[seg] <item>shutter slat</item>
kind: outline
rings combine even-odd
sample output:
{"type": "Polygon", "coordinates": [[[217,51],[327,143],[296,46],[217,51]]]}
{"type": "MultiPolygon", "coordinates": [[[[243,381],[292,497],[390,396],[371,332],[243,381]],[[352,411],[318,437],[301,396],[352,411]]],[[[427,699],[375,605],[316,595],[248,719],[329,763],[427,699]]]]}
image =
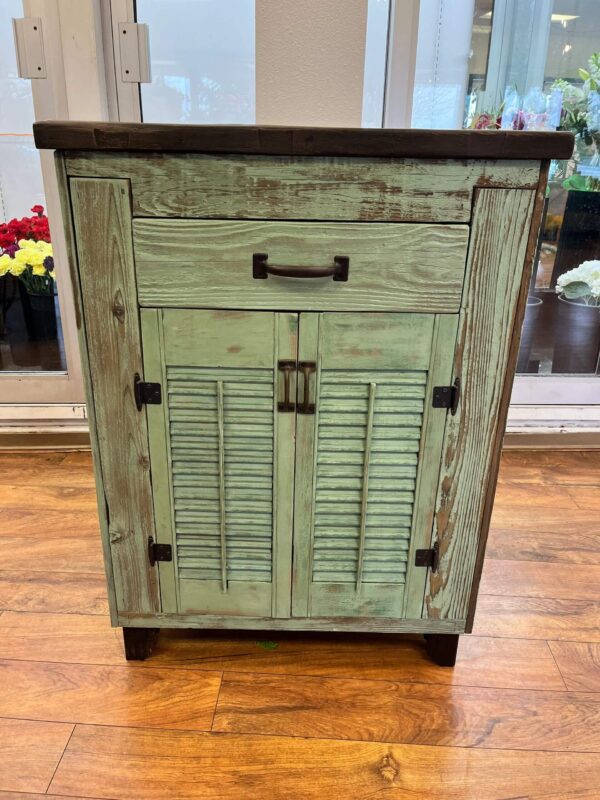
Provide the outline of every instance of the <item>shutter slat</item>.
{"type": "Polygon", "coordinates": [[[426,371],[406,371],[336,370],[322,369],[320,377],[314,517],[312,580],[317,583],[363,583],[404,584],[413,513],[427,376],[426,371]]]}
{"type": "Polygon", "coordinates": [[[272,569],[273,502],[272,497],[273,457],[273,371],[256,369],[185,367],[167,367],[167,393],[172,471],[172,488],[178,575],[185,580],[218,580],[226,591],[228,580],[270,582],[272,569]]]}

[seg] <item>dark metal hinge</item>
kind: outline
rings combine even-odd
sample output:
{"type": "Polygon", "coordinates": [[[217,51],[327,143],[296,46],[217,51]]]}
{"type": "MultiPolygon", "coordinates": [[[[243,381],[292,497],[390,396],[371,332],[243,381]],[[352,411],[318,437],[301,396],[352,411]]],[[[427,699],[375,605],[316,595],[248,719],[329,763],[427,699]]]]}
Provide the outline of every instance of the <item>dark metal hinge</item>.
{"type": "Polygon", "coordinates": [[[145,382],[141,380],[140,376],[137,372],[134,377],[134,393],[137,410],[141,411],[143,404],[162,404],[162,392],[160,383],[145,382]]]}
{"type": "Polygon", "coordinates": [[[456,414],[457,409],[460,398],[461,387],[460,378],[457,377],[452,386],[435,386],[433,390],[432,405],[435,408],[450,408],[452,416],[456,414]]]}
{"type": "Polygon", "coordinates": [[[168,562],[172,561],[172,546],[168,544],[161,544],[154,541],[153,537],[148,537],[148,553],[150,565],[154,566],[156,562],[161,561],[168,562]]]}
{"type": "Polygon", "coordinates": [[[417,549],[415,556],[415,566],[431,568],[433,572],[437,571],[439,563],[439,544],[437,541],[432,548],[426,549],[417,549]]]}

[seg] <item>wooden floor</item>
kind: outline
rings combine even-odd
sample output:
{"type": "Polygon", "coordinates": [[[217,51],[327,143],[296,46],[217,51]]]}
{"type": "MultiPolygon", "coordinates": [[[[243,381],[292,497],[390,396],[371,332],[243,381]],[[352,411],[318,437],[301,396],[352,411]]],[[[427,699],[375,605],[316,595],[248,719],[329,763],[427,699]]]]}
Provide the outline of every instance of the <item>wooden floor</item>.
{"type": "Polygon", "coordinates": [[[262,633],[243,635],[162,634],[156,655],[146,663],[125,663],[119,630],[109,629],[90,458],[80,453],[0,454],[0,718],[0,799],[46,797],[227,800],[408,798],[412,800],[598,800],[600,796],[600,453],[509,453],[504,456],[474,635],[462,638],[455,670],[429,664],[419,638],[277,635],[270,643],[262,633]]]}

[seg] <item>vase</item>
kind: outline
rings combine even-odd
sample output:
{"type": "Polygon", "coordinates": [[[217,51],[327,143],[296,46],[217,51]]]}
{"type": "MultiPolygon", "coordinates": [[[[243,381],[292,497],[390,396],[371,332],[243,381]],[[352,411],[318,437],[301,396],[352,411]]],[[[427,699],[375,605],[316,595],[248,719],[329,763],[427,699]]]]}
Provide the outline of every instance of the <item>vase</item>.
{"type": "Polygon", "coordinates": [[[58,341],[58,328],[54,294],[37,295],[28,293],[24,285],[19,281],[19,294],[27,337],[11,346],[13,361],[20,366],[39,366],[44,371],[51,371],[62,370],[62,366],[58,341]]]}
{"type": "Polygon", "coordinates": [[[556,374],[588,374],[596,372],[600,347],[600,307],[586,305],[580,302],[569,300],[558,296],[558,312],[554,329],[554,347],[552,367],[552,372],[556,374]]]}
{"type": "Polygon", "coordinates": [[[533,368],[530,367],[531,355],[532,348],[541,308],[543,300],[530,294],[527,299],[525,315],[522,330],[516,372],[521,374],[534,372],[538,372],[538,364],[533,368]]]}
{"type": "Polygon", "coordinates": [[[576,267],[584,261],[600,258],[600,192],[572,190],[568,192],[562,225],[560,231],[551,284],[554,287],[559,276],[565,272],[576,267]]]}

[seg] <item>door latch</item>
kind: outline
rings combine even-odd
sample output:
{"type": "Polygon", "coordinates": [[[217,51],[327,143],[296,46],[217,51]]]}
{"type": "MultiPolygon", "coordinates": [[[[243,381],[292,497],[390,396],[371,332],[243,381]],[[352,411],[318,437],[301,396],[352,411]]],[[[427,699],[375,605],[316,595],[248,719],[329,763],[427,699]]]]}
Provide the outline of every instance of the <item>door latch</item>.
{"type": "Polygon", "coordinates": [[[435,386],[433,390],[432,401],[433,408],[443,408],[450,409],[452,415],[454,416],[457,410],[461,392],[461,385],[460,378],[457,377],[452,386],[435,386]]]}

